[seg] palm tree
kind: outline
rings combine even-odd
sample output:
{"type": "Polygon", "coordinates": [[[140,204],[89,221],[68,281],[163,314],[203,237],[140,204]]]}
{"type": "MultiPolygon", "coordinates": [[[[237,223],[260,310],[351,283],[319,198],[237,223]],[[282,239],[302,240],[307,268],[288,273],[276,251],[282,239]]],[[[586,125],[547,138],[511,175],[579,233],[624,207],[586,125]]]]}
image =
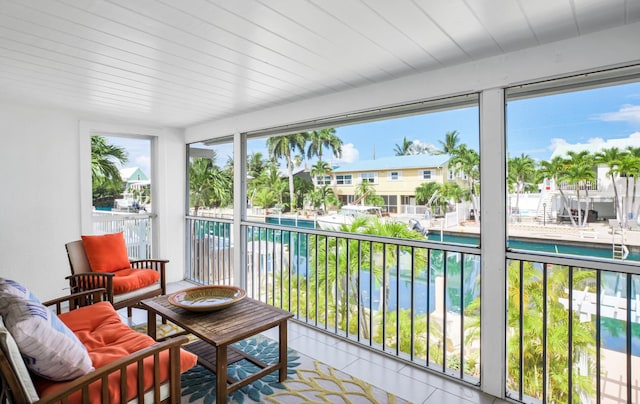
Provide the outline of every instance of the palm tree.
{"type": "Polygon", "coordinates": [[[289,179],[289,183],[290,209],[293,210],[295,206],[295,197],[293,177],[294,163],[292,152],[298,151],[304,153],[305,146],[308,134],[304,132],[286,135],[270,137],[267,141],[267,145],[270,155],[276,159],[285,158],[287,171],[289,179]]]}
{"type": "Polygon", "coordinates": [[[196,158],[189,164],[189,182],[190,196],[189,201],[191,206],[195,207],[195,216],[197,216],[199,208],[206,206],[208,199],[207,194],[206,196],[208,181],[208,173],[209,161],[205,158],[196,158]]]}
{"type": "Polygon", "coordinates": [[[327,209],[326,204],[337,205],[338,203],[338,199],[333,189],[329,186],[325,184],[316,188],[312,192],[307,193],[306,197],[309,203],[315,208],[320,208],[324,211],[328,210],[327,209]]]}
{"type": "Polygon", "coordinates": [[[449,181],[440,186],[441,198],[439,198],[439,203],[445,205],[451,200],[454,204],[460,202],[463,200],[468,200],[470,197],[469,191],[461,188],[459,184],[455,182],[449,181]]]}
{"type": "Polygon", "coordinates": [[[428,205],[429,200],[431,199],[436,192],[439,192],[440,185],[435,182],[425,182],[415,189],[416,203],[428,205]]]}
{"type": "Polygon", "coordinates": [[[93,206],[113,206],[114,200],[119,197],[125,187],[119,173],[119,166],[123,166],[128,160],[126,150],[120,147],[108,144],[107,138],[99,136],[91,136],[91,159],[92,181],[92,202],[93,206]]]}
{"type": "Polygon", "coordinates": [[[515,183],[516,199],[516,209],[519,213],[519,200],[520,194],[524,192],[526,183],[532,181],[535,173],[535,163],[531,157],[523,153],[518,157],[510,158],[508,161],[508,176],[510,183],[515,183]]]}
{"type": "Polygon", "coordinates": [[[411,154],[411,146],[413,145],[413,141],[408,140],[405,136],[404,136],[402,145],[396,144],[394,150],[396,156],[402,156],[411,154]]]}
{"type": "Polygon", "coordinates": [[[95,184],[109,182],[122,183],[117,164],[123,165],[127,163],[128,157],[126,150],[121,147],[109,144],[104,136],[91,136],[91,162],[92,180],[95,184]]]}
{"type": "Polygon", "coordinates": [[[553,180],[560,193],[563,207],[564,210],[569,213],[569,217],[573,225],[577,226],[573,216],[570,214],[571,210],[568,200],[561,186],[562,177],[567,165],[565,159],[560,156],[555,156],[551,161],[541,161],[539,170],[538,170],[537,174],[540,179],[545,179],[553,180]]]}
{"type": "Polygon", "coordinates": [[[324,179],[328,173],[332,172],[332,167],[326,161],[318,160],[311,168],[310,173],[316,185],[320,185],[317,180],[318,177],[322,177],[324,186],[324,179]]]}
{"type": "Polygon", "coordinates": [[[355,191],[355,195],[356,201],[359,200],[362,205],[380,206],[384,205],[384,201],[381,196],[376,195],[375,188],[369,181],[363,180],[356,187],[355,191]]]}
{"type": "Polygon", "coordinates": [[[297,203],[296,208],[302,208],[305,197],[307,195],[314,190],[314,186],[313,182],[305,178],[299,177],[295,177],[294,182],[296,195],[295,200],[297,203]]]}
{"type": "MultiPolygon", "coordinates": [[[[351,314],[358,309],[354,304],[357,300],[360,274],[350,268],[372,268],[369,264],[369,246],[364,242],[359,250],[357,241],[343,238],[321,236],[311,239],[311,249],[317,252],[310,257],[310,266],[317,268],[311,274],[309,283],[314,285],[317,290],[317,296],[322,299],[327,296],[325,303],[326,307],[332,318],[328,319],[329,325],[333,322],[339,324],[341,329],[352,331],[352,326],[346,323],[347,311],[351,314]],[[349,306],[345,303],[348,298],[349,306]]],[[[361,217],[348,224],[342,224],[339,230],[343,232],[360,233],[364,230],[367,224],[367,218],[361,217]]],[[[360,318],[362,337],[369,340],[366,311],[360,308],[360,318]]]]}
{"type": "Polygon", "coordinates": [[[257,178],[265,168],[267,163],[264,159],[263,154],[259,152],[255,152],[250,154],[247,159],[247,174],[252,178],[257,178]]]}
{"type": "Polygon", "coordinates": [[[275,204],[276,200],[276,194],[272,189],[268,188],[259,188],[254,195],[252,200],[254,205],[266,209],[271,207],[275,204]]]}
{"type": "MultiPolygon", "coordinates": [[[[454,149],[452,156],[448,164],[465,173],[467,178],[467,183],[469,194],[469,198],[471,199],[473,211],[477,213],[476,200],[476,195],[478,194],[477,185],[479,182],[479,169],[480,159],[478,154],[475,150],[468,148],[464,143],[454,149]]],[[[457,132],[447,132],[448,138],[457,138],[457,132]]],[[[475,219],[476,221],[479,215],[475,215],[475,219]]]]}
{"type": "Polygon", "coordinates": [[[335,128],[327,128],[316,131],[312,131],[308,133],[308,137],[309,145],[307,149],[306,156],[310,159],[316,155],[321,162],[322,160],[324,148],[328,148],[334,156],[340,158],[342,153],[342,147],[343,143],[341,139],[335,135],[335,128]]]}
{"type": "Polygon", "coordinates": [[[580,227],[585,225],[588,216],[587,211],[589,209],[585,209],[585,215],[583,221],[581,205],[582,206],[581,194],[580,192],[581,188],[587,189],[586,182],[595,181],[596,175],[594,168],[594,160],[589,151],[573,152],[575,151],[568,151],[567,154],[570,158],[566,161],[567,165],[562,174],[563,179],[569,183],[575,185],[578,207],[577,205],[578,224],[580,227]]]}
{"type": "MultiPolygon", "coordinates": [[[[283,200],[282,201],[283,196],[286,192],[287,184],[282,178],[276,166],[271,164],[267,169],[263,170],[261,174],[251,182],[252,193],[261,193],[263,189],[269,189],[276,195],[279,203],[282,204],[283,200]]],[[[266,208],[270,206],[262,206],[266,208]]]]}
{"type": "MultiPolygon", "coordinates": [[[[397,250],[396,246],[379,243],[373,243],[373,262],[371,263],[372,273],[375,278],[377,284],[385,285],[385,288],[380,287],[380,301],[382,304],[378,311],[382,313],[389,314],[388,304],[389,306],[391,282],[390,279],[391,273],[395,268],[395,276],[400,277],[402,268],[397,268],[399,260],[398,254],[406,254],[411,253],[411,248],[405,246],[397,250]]],[[[375,219],[368,223],[362,232],[365,234],[387,237],[394,239],[406,239],[423,240],[424,236],[418,232],[409,229],[404,223],[383,221],[375,219]]],[[[427,265],[426,250],[422,249],[416,249],[414,256],[414,264],[415,268],[422,268],[426,270],[427,265]]],[[[400,329],[410,327],[410,319],[406,317],[406,321],[399,325],[400,329]]],[[[379,343],[386,344],[390,334],[380,336],[379,343]]],[[[401,346],[401,341],[396,341],[397,346],[401,346]]],[[[395,309],[400,313],[400,308],[395,309]]],[[[387,321],[393,320],[388,318],[387,321]]],[[[377,327],[380,329],[384,327],[377,327]]]]}
{"type": "Polygon", "coordinates": [[[195,215],[197,215],[199,208],[204,207],[224,206],[232,201],[232,179],[229,173],[222,170],[215,164],[215,151],[212,158],[195,158],[190,162],[189,169],[190,204],[195,208],[195,215]]]}
{"type": "MultiPolygon", "coordinates": [[[[326,302],[327,306],[331,306],[333,318],[339,325],[340,329],[354,331],[354,324],[346,324],[347,311],[351,314],[357,310],[360,275],[354,268],[362,268],[362,271],[368,271],[375,280],[376,284],[381,284],[383,279],[387,279],[386,283],[387,289],[380,292],[386,297],[380,310],[386,310],[389,293],[389,278],[390,268],[396,264],[398,258],[395,247],[387,246],[386,254],[383,254],[383,245],[379,243],[361,243],[357,240],[348,240],[343,238],[329,237],[326,243],[323,237],[311,239],[312,248],[318,252],[310,258],[312,268],[316,266],[316,270],[312,273],[310,282],[320,291],[319,296],[329,295],[331,302],[326,302]],[[370,262],[371,252],[372,247],[374,263],[370,262]],[[387,261],[381,262],[383,255],[387,261]]],[[[368,234],[394,238],[423,239],[421,234],[411,230],[403,223],[397,223],[381,222],[376,219],[372,221],[366,217],[359,217],[349,224],[342,224],[339,230],[343,232],[368,234]]],[[[369,339],[367,311],[360,300],[359,320],[362,325],[360,329],[363,338],[369,339]]],[[[422,249],[415,254],[415,266],[421,268],[426,268],[426,251],[422,249]]],[[[411,250],[408,246],[406,251],[411,250]]]]}
{"type": "Polygon", "coordinates": [[[445,140],[443,141],[439,140],[440,146],[441,144],[442,150],[438,154],[446,154],[453,155],[457,149],[460,141],[459,136],[459,132],[456,130],[452,131],[445,132],[445,140]]]}
{"type": "Polygon", "coordinates": [[[595,157],[596,162],[607,166],[609,170],[607,173],[610,177],[614,192],[614,205],[618,216],[618,220],[622,220],[620,216],[623,211],[616,182],[616,178],[620,171],[621,160],[625,153],[620,151],[617,147],[613,147],[608,149],[604,149],[597,153],[595,157]]]}
{"type": "Polygon", "coordinates": [[[507,384],[509,389],[523,388],[524,394],[540,400],[552,397],[555,403],[569,402],[567,394],[569,351],[573,354],[571,366],[574,370],[579,363],[584,364],[585,373],[574,371],[572,375],[573,395],[574,402],[580,402],[581,396],[592,396],[594,392],[593,380],[595,369],[595,322],[582,322],[575,312],[570,323],[568,309],[560,302],[568,300],[569,277],[572,276],[573,288],[577,290],[588,288],[593,292],[593,271],[574,270],[570,275],[569,267],[555,266],[544,269],[538,264],[525,262],[520,278],[520,261],[511,261],[508,268],[508,308],[507,312],[508,340],[507,356],[508,366],[507,384]],[[545,368],[547,377],[546,384],[548,397],[543,397],[544,373],[545,368]],[[523,326],[523,336],[519,333],[521,317],[523,326]],[[520,296],[522,292],[524,306],[520,307],[520,296]],[[546,285],[541,281],[547,271],[546,285]],[[547,327],[545,347],[543,331],[547,327]],[[520,357],[520,344],[522,344],[523,358],[520,357]],[[543,322],[545,313],[547,318],[547,324],[543,322]],[[522,377],[523,385],[519,386],[520,377],[522,377]],[[546,351],[546,363],[543,355],[546,351]],[[571,326],[571,333],[567,332],[571,326]]]}

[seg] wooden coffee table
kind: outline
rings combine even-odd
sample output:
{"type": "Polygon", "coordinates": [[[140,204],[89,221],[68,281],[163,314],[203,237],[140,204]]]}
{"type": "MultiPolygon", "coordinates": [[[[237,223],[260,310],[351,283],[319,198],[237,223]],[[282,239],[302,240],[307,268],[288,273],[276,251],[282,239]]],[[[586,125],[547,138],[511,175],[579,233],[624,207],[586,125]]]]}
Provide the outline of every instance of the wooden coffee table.
{"type": "Polygon", "coordinates": [[[198,362],[216,374],[216,402],[224,403],[228,394],[274,371],[279,370],[279,382],[285,381],[287,374],[287,321],[293,314],[250,298],[246,298],[224,309],[210,312],[193,312],[173,306],[166,295],[144,300],[140,304],[148,312],[148,334],[156,340],[156,315],[159,315],[199,338],[199,341],[187,344],[184,348],[198,355],[198,362]],[[269,365],[229,345],[277,326],[279,329],[279,358],[277,363],[269,365]],[[262,369],[242,380],[236,380],[227,375],[227,366],[245,358],[262,369]]]}

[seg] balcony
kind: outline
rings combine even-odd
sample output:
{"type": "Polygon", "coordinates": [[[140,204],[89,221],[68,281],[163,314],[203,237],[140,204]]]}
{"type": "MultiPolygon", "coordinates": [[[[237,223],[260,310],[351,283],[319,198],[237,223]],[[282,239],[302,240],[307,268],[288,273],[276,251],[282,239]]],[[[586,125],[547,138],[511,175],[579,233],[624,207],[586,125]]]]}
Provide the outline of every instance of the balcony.
{"type": "MultiPolygon", "coordinates": [[[[197,284],[241,284],[251,297],[294,313],[295,332],[313,339],[310,355],[323,360],[344,360],[344,355],[376,359],[363,368],[391,368],[393,376],[373,380],[392,391],[390,380],[403,376],[446,386],[439,394],[473,392],[474,402],[487,402],[480,382],[482,365],[480,325],[480,251],[478,247],[324,231],[242,221],[240,238],[232,233],[232,220],[188,217],[186,221],[188,236],[186,280],[197,284]],[[329,341],[327,351],[315,351],[316,341],[329,341]],[[242,265],[233,264],[239,255],[242,265]]],[[[637,293],[640,279],[635,263],[611,260],[606,262],[567,256],[511,251],[507,253],[507,312],[496,315],[506,318],[506,360],[502,367],[506,378],[505,396],[517,402],[631,402],[638,397],[638,372],[640,365],[636,327],[639,321],[637,293]]],[[[408,398],[418,402],[428,399],[428,395],[408,398]]],[[[294,348],[305,352],[302,338],[294,348]]],[[[345,369],[356,373],[357,364],[345,369]]]]}

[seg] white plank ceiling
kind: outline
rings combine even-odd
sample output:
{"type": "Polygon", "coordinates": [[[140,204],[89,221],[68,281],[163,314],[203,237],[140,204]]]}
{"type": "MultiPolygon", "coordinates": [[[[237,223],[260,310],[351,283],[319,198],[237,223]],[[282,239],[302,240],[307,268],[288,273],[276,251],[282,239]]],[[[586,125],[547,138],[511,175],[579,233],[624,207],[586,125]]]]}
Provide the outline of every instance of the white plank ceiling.
{"type": "Polygon", "coordinates": [[[0,0],[0,100],[41,105],[165,126],[184,126],[390,79],[422,71],[449,66],[640,21],[640,0],[255,0],[0,0]]]}

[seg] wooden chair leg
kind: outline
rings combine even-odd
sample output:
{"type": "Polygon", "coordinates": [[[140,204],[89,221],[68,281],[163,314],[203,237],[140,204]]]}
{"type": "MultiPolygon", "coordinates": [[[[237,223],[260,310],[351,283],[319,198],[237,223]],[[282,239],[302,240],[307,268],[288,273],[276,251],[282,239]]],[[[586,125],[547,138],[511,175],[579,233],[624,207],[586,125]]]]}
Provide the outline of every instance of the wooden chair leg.
{"type": "Polygon", "coordinates": [[[132,307],[130,306],[127,307],[127,312],[128,318],[131,318],[132,316],[132,307]]]}

